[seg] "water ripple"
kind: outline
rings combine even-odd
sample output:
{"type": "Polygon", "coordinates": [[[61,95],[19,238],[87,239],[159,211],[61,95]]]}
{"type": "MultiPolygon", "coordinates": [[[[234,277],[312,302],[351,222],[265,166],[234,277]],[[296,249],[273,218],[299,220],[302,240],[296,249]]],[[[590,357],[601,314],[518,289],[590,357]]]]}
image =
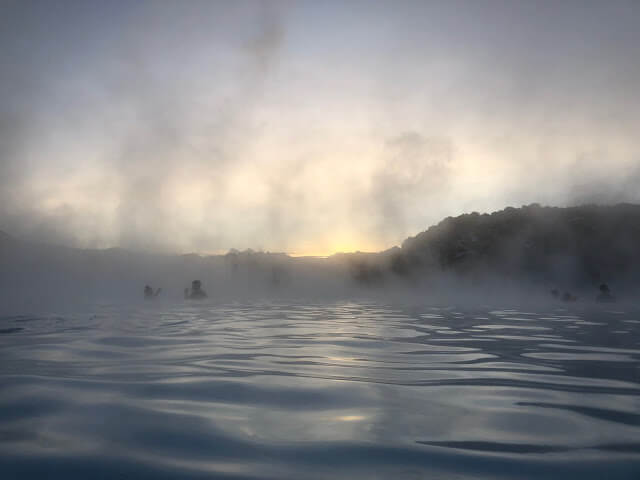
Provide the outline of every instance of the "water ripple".
{"type": "Polygon", "coordinates": [[[541,309],[537,312],[500,308],[468,309],[352,302],[330,304],[260,303],[106,306],[70,315],[25,315],[0,318],[0,470],[5,478],[231,478],[236,479],[323,478],[589,478],[640,479],[640,333],[639,311],[541,309]]]}

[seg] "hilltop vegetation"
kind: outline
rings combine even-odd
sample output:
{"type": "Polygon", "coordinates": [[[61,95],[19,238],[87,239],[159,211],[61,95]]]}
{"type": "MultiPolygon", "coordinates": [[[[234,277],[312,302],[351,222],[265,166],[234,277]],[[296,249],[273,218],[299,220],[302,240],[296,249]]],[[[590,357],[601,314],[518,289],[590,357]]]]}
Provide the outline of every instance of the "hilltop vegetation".
{"type": "Polygon", "coordinates": [[[640,205],[622,204],[611,206],[587,205],[567,208],[545,207],[533,204],[519,208],[509,207],[491,214],[472,213],[447,218],[423,232],[404,241],[401,247],[365,257],[355,255],[350,258],[352,278],[363,284],[376,284],[395,278],[413,281],[436,276],[446,272],[481,279],[488,276],[517,280],[527,280],[549,284],[566,284],[579,287],[605,282],[640,283],[640,205]]]}

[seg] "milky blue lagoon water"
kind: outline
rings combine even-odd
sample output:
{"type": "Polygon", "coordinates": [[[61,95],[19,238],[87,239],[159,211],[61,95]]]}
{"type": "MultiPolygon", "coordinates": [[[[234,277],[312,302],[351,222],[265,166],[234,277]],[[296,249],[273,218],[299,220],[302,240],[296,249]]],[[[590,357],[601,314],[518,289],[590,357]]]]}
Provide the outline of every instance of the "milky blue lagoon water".
{"type": "Polygon", "coordinates": [[[403,479],[557,478],[640,479],[640,310],[609,307],[507,309],[494,306],[470,309],[340,302],[317,304],[240,303],[236,304],[153,304],[130,307],[100,306],[69,314],[5,316],[0,319],[0,478],[49,478],[82,479],[109,478],[154,479],[175,478],[286,479],[403,479]]]}

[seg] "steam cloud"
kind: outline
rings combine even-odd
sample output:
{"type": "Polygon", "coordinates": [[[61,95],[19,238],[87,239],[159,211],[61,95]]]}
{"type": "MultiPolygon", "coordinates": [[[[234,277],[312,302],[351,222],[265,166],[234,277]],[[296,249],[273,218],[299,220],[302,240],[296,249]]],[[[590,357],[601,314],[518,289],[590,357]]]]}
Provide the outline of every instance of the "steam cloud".
{"type": "Polygon", "coordinates": [[[157,3],[115,4],[67,1],[52,9],[46,2],[5,2],[0,30],[0,229],[15,235],[74,246],[99,247],[121,246],[162,251],[219,251],[248,247],[311,253],[357,248],[388,248],[443,217],[473,210],[486,211],[533,202],[561,205],[594,202],[640,201],[639,106],[635,92],[640,80],[640,62],[636,62],[638,3],[619,2],[612,5],[554,4],[553,12],[529,4],[489,2],[481,8],[474,2],[390,5],[382,3],[319,6],[314,2],[157,3]],[[545,39],[537,34],[544,25],[545,39]]]}

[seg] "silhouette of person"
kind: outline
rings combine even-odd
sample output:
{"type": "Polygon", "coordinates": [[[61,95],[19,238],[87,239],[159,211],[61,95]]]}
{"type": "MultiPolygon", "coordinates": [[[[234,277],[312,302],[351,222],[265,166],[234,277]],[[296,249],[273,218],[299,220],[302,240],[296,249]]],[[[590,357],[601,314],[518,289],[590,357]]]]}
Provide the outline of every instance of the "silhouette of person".
{"type": "Polygon", "coordinates": [[[144,288],[144,298],[147,300],[152,299],[156,297],[161,293],[162,289],[160,288],[159,288],[154,292],[151,286],[147,285],[144,288]]]}
{"type": "Polygon", "coordinates": [[[144,288],[144,298],[147,300],[152,299],[154,295],[153,293],[153,289],[148,285],[147,284],[144,288]]]}
{"type": "Polygon", "coordinates": [[[562,297],[562,301],[567,302],[573,302],[577,301],[577,297],[575,296],[574,296],[568,292],[564,292],[563,296],[562,297]]]}
{"type": "Polygon", "coordinates": [[[558,299],[559,297],[559,291],[556,289],[552,289],[550,292],[550,293],[554,299],[558,299]]]}
{"type": "Polygon", "coordinates": [[[603,303],[611,302],[615,302],[615,298],[610,292],[608,285],[603,283],[604,284],[601,284],[599,288],[600,292],[596,298],[597,303],[598,302],[605,302],[603,303]]]}
{"type": "Polygon", "coordinates": [[[207,293],[201,288],[201,284],[200,280],[192,280],[191,290],[185,288],[185,298],[197,300],[198,299],[202,299],[207,298],[207,293]]]}

